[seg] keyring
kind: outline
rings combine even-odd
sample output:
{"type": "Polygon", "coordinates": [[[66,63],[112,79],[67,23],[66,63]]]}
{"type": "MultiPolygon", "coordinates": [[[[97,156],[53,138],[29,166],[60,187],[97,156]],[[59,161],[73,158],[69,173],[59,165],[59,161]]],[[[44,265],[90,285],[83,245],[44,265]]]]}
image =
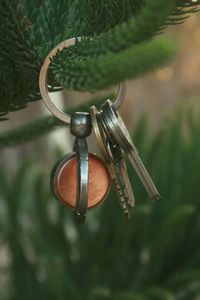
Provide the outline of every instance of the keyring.
{"type": "MultiPolygon", "coordinates": [[[[52,49],[46,57],[42,66],[41,69],[39,77],[39,86],[41,95],[44,102],[49,111],[55,116],[59,119],[65,123],[70,124],[71,118],[71,116],[65,113],[54,105],[49,95],[47,80],[48,76],[48,68],[51,62],[51,59],[56,55],[58,51],[62,51],[65,48],[75,45],[76,41],[81,41],[81,37],[77,37],[79,38],[71,38],[64,41],[60,43],[52,49]]],[[[125,97],[126,90],[126,86],[125,82],[121,82],[119,86],[118,94],[112,106],[116,111],[119,108],[123,101],[125,97]]]]}

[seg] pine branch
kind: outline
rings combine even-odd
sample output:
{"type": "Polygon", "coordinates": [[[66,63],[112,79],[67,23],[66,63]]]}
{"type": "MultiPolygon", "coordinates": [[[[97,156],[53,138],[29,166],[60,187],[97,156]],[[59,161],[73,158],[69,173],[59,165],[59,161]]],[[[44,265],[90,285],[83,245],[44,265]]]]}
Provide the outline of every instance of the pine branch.
{"type": "Polygon", "coordinates": [[[112,53],[115,53],[124,50],[133,45],[144,41],[150,38],[155,35],[161,26],[165,24],[167,18],[174,4],[174,0],[169,0],[164,3],[160,0],[151,0],[144,4],[141,9],[140,14],[127,22],[118,25],[106,32],[94,37],[92,40],[86,38],[84,39],[69,51],[69,59],[76,59],[76,56],[79,56],[79,60],[86,57],[95,57],[112,53]],[[159,14],[156,12],[159,11],[159,14]]]}
{"type": "Polygon", "coordinates": [[[55,1],[47,0],[42,2],[40,6],[37,10],[37,15],[33,24],[32,28],[33,34],[35,38],[36,44],[40,47],[40,51],[46,51],[44,50],[50,51],[56,44],[65,39],[71,37],[72,33],[72,28],[70,28],[69,20],[71,12],[73,6],[69,0],[61,0],[55,1]]]}
{"type": "Polygon", "coordinates": [[[26,12],[26,14],[32,25],[35,21],[37,17],[38,11],[40,7],[41,6],[43,1],[41,0],[20,0],[21,4],[23,5],[24,9],[26,12]]]}
{"type": "MultiPolygon", "coordinates": [[[[56,118],[52,116],[47,116],[49,117],[44,117],[40,119],[15,129],[7,131],[1,134],[0,135],[0,149],[2,149],[6,147],[14,147],[30,141],[32,141],[41,136],[47,134],[60,127],[65,126],[67,125],[56,118]]],[[[90,106],[93,105],[98,105],[107,99],[112,99],[113,95],[108,96],[107,94],[107,96],[99,98],[94,98],[83,104],[78,106],[79,107],[73,107],[64,111],[68,114],[70,114],[75,111],[88,111],[90,106]]]]}
{"type": "MultiPolygon", "coordinates": [[[[0,15],[1,19],[0,36],[4,37],[0,43],[0,58],[1,64],[0,71],[2,88],[0,92],[0,112],[3,116],[8,112],[25,107],[28,101],[39,99],[38,80],[40,68],[43,60],[52,47],[62,40],[72,36],[91,36],[94,40],[84,40],[72,49],[68,49],[62,57],[68,61],[62,63],[62,70],[54,62],[49,82],[52,86],[56,85],[55,76],[59,82],[64,82],[65,86],[80,90],[101,88],[131,76],[136,76],[136,72],[129,71],[127,76],[124,71],[129,56],[134,68],[134,55],[138,48],[134,50],[134,46],[151,38],[170,24],[177,24],[185,21],[185,14],[198,11],[199,2],[167,0],[168,1],[154,0],[144,1],[140,0],[110,1],[87,0],[83,1],[55,0],[37,1],[20,0],[20,2],[6,0],[0,4],[0,15]],[[107,70],[107,79],[98,77],[101,81],[95,83],[93,79],[90,86],[90,77],[94,70],[100,68],[100,74],[105,74],[99,66],[100,61],[107,70]],[[89,67],[86,68],[83,79],[77,78],[78,70],[83,69],[84,61],[88,62],[89,67]],[[113,56],[113,63],[117,57],[121,61],[116,66],[117,71],[115,75],[112,74],[113,70],[110,66],[113,56]],[[75,70],[75,75],[71,74],[71,78],[63,79],[62,74],[67,73],[68,66],[70,70],[75,70]],[[94,5],[96,14],[94,14],[94,5]]],[[[142,66],[140,74],[138,66],[137,77],[146,71],[142,66]]]]}
{"type": "MultiPolygon", "coordinates": [[[[153,55],[153,47],[149,44],[150,51],[148,51],[148,44],[144,44],[134,47],[134,45],[152,37],[159,29],[163,25],[171,10],[173,1],[166,1],[164,5],[162,1],[153,0],[144,5],[139,16],[126,23],[96,37],[92,40],[85,39],[75,47],[68,49],[59,54],[61,59],[55,60],[54,69],[54,73],[59,84],[72,89],[83,90],[89,90],[101,88],[108,86],[126,78],[137,76],[144,73],[142,61],[148,62],[146,66],[148,66],[146,70],[151,69],[150,64],[155,65],[158,56],[148,56],[151,52],[153,55]],[[137,64],[139,58],[141,65],[137,64]],[[159,14],[155,13],[159,10],[159,14]],[[147,60],[144,59],[147,55],[147,60]]],[[[163,62],[166,63],[168,53],[170,59],[172,53],[169,53],[166,44],[166,50],[157,44],[157,53],[161,50],[161,57],[163,51],[166,59],[163,62]]],[[[162,65],[162,59],[157,63],[157,66],[162,65]]]]}
{"type": "Polygon", "coordinates": [[[142,4],[142,0],[137,0],[133,1],[127,0],[122,1],[118,0],[113,1],[101,0],[103,1],[96,0],[90,1],[92,0],[87,0],[83,1],[75,1],[74,14],[72,17],[72,24],[74,24],[74,36],[93,36],[109,30],[121,23],[126,22],[131,18],[135,16],[139,13],[142,4]]]}
{"type": "Polygon", "coordinates": [[[189,0],[191,1],[177,1],[177,7],[171,11],[171,13],[166,23],[166,26],[173,25],[182,24],[188,18],[190,14],[198,12],[199,10],[200,1],[199,0],[195,1],[189,0]]]}
{"type": "Polygon", "coordinates": [[[0,71],[1,83],[0,95],[1,105],[1,114],[5,114],[9,111],[12,111],[22,107],[26,104],[28,95],[37,89],[37,84],[36,79],[38,75],[38,71],[40,67],[41,61],[38,57],[38,51],[31,33],[30,24],[24,13],[23,7],[19,5],[17,1],[5,0],[4,3],[0,2],[0,17],[1,21],[0,26],[0,36],[2,37],[0,40],[0,59],[2,63],[0,71]]]}
{"type": "Polygon", "coordinates": [[[55,61],[52,65],[53,72],[57,81],[60,84],[69,88],[82,91],[100,89],[106,86],[109,86],[123,80],[125,78],[134,78],[158,67],[166,65],[174,56],[176,52],[174,45],[163,39],[159,40],[157,39],[149,42],[144,42],[120,52],[108,54],[104,56],[100,56],[96,58],[86,58],[81,60],[77,58],[73,61],[68,59],[68,53],[62,52],[56,56],[55,61]]]}

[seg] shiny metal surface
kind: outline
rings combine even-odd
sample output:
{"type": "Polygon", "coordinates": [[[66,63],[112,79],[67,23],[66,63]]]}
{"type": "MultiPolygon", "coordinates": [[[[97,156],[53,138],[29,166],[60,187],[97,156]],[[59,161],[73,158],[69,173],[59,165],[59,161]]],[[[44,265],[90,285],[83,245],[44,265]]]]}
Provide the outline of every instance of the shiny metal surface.
{"type": "Polygon", "coordinates": [[[110,157],[110,158],[114,163],[116,168],[119,175],[120,181],[121,182],[126,193],[127,203],[128,204],[132,207],[136,206],[135,205],[135,198],[131,184],[129,178],[127,170],[125,161],[123,157],[122,151],[120,146],[115,144],[114,146],[110,141],[107,145],[108,150],[110,157]]]}
{"type": "Polygon", "coordinates": [[[88,192],[89,178],[88,157],[88,149],[86,140],[83,138],[76,138],[75,140],[74,149],[76,153],[77,161],[77,190],[76,203],[74,213],[75,222],[79,224],[83,223],[85,219],[88,205],[88,192]]]}
{"type": "Polygon", "coordinates": [[[88,193],[89,179],[88,148],[86,138],[88,131],[90,135],[91,129],[91,123],[88,117],[90,114],[80,113],[73,113],[70,124],[70,132],[76,136],[74,143],[74,149],[72,149],[76,152],[77,164],[77,186],[76,203],[74,212],[74,216],[76,223],[82,224],[84,221],[86,216],[86,212],[88,207],[88,193]]]}
{"type": "MultiPolygon", "coordinates": [[[[68,165],[69,165],[71,161],[76,161],[76,155],[74,152],[66,155],[57,161],[53,168],[52,169],[50,177],[50,184],[51,190],[56,199],[61,202],[66,206],[72,208],[76,207],[75,206],[75,193],[74,189],[70,187],[70,190],[68,186],[72,186],[71,182],[68,182],[69,176],[67,176],[68,172],[64,172],[63,171],[67,164],[68,165]],[[62,176],[63,172],[64,174],[67,180],[63,180],[62,176]],[[68,189],[68,193],[69,198],[70,199],[66,198],[66,192],[68,189]],[[67,182],[67,186],[66,188],[66,184],[67,182]]],[[[69,168],[69,173],[73,173],[71,169],[74,169],[73,166],[69,168]]],[[[74,178],[73,174],[72,175],[74,178]]]]}
{"type": "MultiPolygon", "coordinates": [[[[55,116],[59,119],[65,123],[70,124],[71,119],[70,115],[66,114],[61,110],[55,106],[55,105],[52,101],[49,95],[48,89],[48,85],[47,81],[48,77],[48,68],[53,58],[57,53],[58,51],[62,51],[65,48],[72,46],[74,46],[77,40],[81,42],[81,37],[77,37],[79,38],[72,38],[64,41],[60,43],[52,49],[46,57],[41,68],[39,78],[39,86],[41,95],[44,102],[49,111],[55,116]]],[[[112,104],[114,108],[114,109],[118,109],[122,103],[124,99],[126,90],[126,87],[125,82],[121,82],[119,87],[118,94],[115,101],[112,104]]]]}
{"type": "MultiPolygon", "coordinates": [[[[76,204],[77,190],[77,160],[76,153],[74,152],[66,155],[59,160],[55,165],[51,173],[51,189],[57,200],[64,204],[66,206],[74,209],[76,204]]],[[[89,153],[89,180],[88,203],[88,209],[92,209],[102,202],[106,197],[110,189],[111,181],[105,162],[96,155],[92,153],[89,153]]]]}
{"type": "Polygon", "coordinates": [[[136,172],[147,192],[149,196],[152,200],[156,200],[160,199],[160,195],[152,180],[139,156],[137,149],[133,143],[129,133],[123,121],[118,112],[113,109],[111,100],[107,100],[102,106],[102,110],[100,116],[107,132],[111,140],[112,140],[122,148],[127,155],[136,172]]]}
{"type": "Polygon", "coordinates": [[[89,136],[91,134],[92,128],[91,118],[89,113],[85,112],[76,112],[72,114],[71,119],[70,126],[70,130],[71,134],[78,138],[85,138],[89,136]]]}
{"type": "MultiPolygon", "coordinates": [[[[89,172],[92,176],[91,168],[89,171],[89,164],[88,149],[86,139],[87,136],[90,135],[92,127],[90,114],[88,113],[77,112],[72,114],[70,126],[71,133],[76,137],[74,144],[74,151],[76,152],[77,160],[77,192],[76,203],[74,213],[75,221],[80,224],[84,222],[86,216],[86,212],[88,207],[89,185],[89,177],[94,183],[94,174],[95,170],[93,168],[93,177],[89,176],[89,172]]],[[[100,159],[98,162],[98,166],[106,172],[103,176],[100,176],[96,182],[97,190],[96,188],[96,193],[102,195],[102,200],[100,197],[99,202],[103,200],[107,191],[107,186],[109,182],[109,177],[104,175],[106,174],[108,175],[107,170],[102,161],[99,166],[100,159]],[[106,191],[102,194],[102,191],[106,191]]],[[[95,198],[98,195],[94,195],[95,198]]],[[[97,161],[96,166],[97,168],[97,161]]]]}
{"type": "Polygon", "coordinates": [[[92,106],[90,109],[93,127],[100,150],[107,164],[108,169],[115,189],[117,195],[118,201],[122,210],[123,215],[127,218],[129,217],[129,212],[128,208],[127,203],[131,202],[131,198],[130,200],[131,195],[129,190],[130,186],[129,185],[127,189],[127,185],[124,180],[124,176],[123,172],[117,164],[115,163],[116,159],[112,159],[112,158],[109,152],[109,148],[108,146],[109,142],[101,126],[100,122],[98,122],[98,111],[96,107],[92,106]]]}

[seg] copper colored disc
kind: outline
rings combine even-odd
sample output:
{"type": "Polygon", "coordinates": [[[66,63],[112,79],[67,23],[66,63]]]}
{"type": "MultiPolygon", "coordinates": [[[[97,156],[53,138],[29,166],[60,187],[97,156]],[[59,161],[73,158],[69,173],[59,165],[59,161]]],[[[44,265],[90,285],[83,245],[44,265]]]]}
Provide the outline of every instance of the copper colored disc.
{"type": "MultiPolygon", "coordinates": [[[[71,154],[70,156],[66,157],[66,159],[62,160],[56,169],[53,176],[53,186],[54,192],[57,198],[66,205],[74,208],[76,201],[77,177],[77,160],[75,154],[71,154]]],[[[111,183],[109,175],[106,167],[103,161],[97,156],[89,152],[89,177],[88,200],[88,208],[94,207],[104,200],[106,196],[109,191],[111,183]]]]}

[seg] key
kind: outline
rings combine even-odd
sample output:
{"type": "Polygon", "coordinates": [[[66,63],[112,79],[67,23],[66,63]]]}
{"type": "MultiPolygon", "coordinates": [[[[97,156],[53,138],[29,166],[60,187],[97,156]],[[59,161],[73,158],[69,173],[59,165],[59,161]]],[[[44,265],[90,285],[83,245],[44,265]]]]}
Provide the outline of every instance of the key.
{"type": "Polygon", "coordinates": [[[128,198],[129,197],[127,192],[121,183],[119,179],[119,172],[118,168],[114,167],[116,166],[114,165],[109,164],[108,167],[109,172],[112,179],[117,196],[119,204],[121,208],[123,214],[125,218],[129,218],[130,216],[128,206],[127,204],[128,198]],[[110,174],[113,173],[113,175],[110,174]]]}
{"type": "Polygon", "coordinates": [[[129,190],[127,190],[127,186],[122,181],[122,177],[121,170],[115,165],[108,152],[106,137],[101,126],[98,122],[98,111],[94,105],[90,109],[92,122],[97,141],[98,144],[104,158],[107,164],[108,169],[110,174],[110,176],[114,185],[118,199],[119,202],[123,213],[126,218],[129,217],[129,213],[127,203],[129,199],[129,190]]]}
{"type": "Polygon", "coordinates": [[[127,195],[128,200],[127,203],[132,207],[136,206],[135,205],[135,198],[131,184],[129,178],[125,161],[124,160],[120,145],[113,145],[111,142],[107,144],[108,153],[109,153],[111,159],[117,167],[119,169],[120,179],[121,182],[125,188],[127,195]]]}
{"type": "Polygon", "coordinates": [[[110,189],[111,183],[111,179],[106,165],[104,161],[94,153],[88,153],[88,150],[86,138],[90,133],[92,128],[91,125],[91,119],[89,114],[79,112],[72,115],[71,120],[71,132],[75,137],[74,148],[74,152],[64,156],[55,165],[52,170],[50,181],[51,188],[56,198],[64,205],[73,209],[76,223],[82,224],[85,219],[87,210],[97,206],[105,199],[110,189]]]}
{"type": "Polygon", "coordinates": [[[149,196],[153,200],[160,200],[160,195],[152,180],[139,156],[138,151],[132,140],[128,131],[119,113],[112,108],[112,102],[108,99],[101,107],[102,109],[100,113],[100,118],[104,128],[112,141],[120,146],[124,151],[127,155],[137,174],[141,181],[149,196]]]}
{"type": "Polygon", "coordinates": [[[104,158],[107,164],[108,170],[116,191],[117,197],[124,216],[127,218],[129,217],[129,213],[127,205],[127,201],[128,193],[124,187],[125,186],[121,183],[118,170],[117,170],[115,165],[111,159],[110,159],[107,148],[106,136],[105,135],[102,128],[98,122],[98,111],[94,105],[90,109],[92,122],[97,141],[98,144],[104,158]]]}

